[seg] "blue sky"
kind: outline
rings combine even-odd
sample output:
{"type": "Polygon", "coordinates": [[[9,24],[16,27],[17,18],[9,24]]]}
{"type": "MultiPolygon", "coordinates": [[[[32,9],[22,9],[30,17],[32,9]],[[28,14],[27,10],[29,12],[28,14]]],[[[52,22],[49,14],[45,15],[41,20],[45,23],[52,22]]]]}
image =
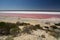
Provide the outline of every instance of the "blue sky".
{"type": "Polygon", "coordinates": [[[0,10],[60,10],[60,0],[0,0],[0,10]]]}

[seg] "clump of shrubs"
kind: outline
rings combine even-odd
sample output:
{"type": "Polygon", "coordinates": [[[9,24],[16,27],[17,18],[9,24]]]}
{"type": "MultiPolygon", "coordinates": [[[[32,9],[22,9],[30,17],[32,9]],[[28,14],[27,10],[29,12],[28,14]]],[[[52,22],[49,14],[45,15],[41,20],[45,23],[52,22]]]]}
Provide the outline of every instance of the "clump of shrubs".
{"type": "Polygon", "coordinates": [[[24,33],[31,34],[31,29],[27,27],[24,27],[22,33],[23,33],[26,34],[24,33]]]}
{"type": "Polygon", "coordinates": [[[25,22],[20,23],[19,21],[15,23],[19,26],[23,26],[30,25],[30,23],[23,23],[25,22]]]}
{"type": "Polygon", "coordinates": [[[19,26],[14,23],[10,23],[4,22],[0,22],[0,35],[12,35],[10,34],[14,35],[18,34],[20,32],[20,28],[18,27],[19,26]]]}
{"type": "Polygon", "coordinates": [[[20,33],[21,29],[20,30],[19,26],[25,26],[27,27],[24,27],[22,32],[25,33],[31,34],[32,29],[33,30],[42,29],[39,24],[34,25],[30,25],[30,23],[22,23],[18,22],[14,23],[4,22],[0,22],[0,34],[3,35],[11,35],[15,36],[20,33]],[[28,25],[30,26],[28,28],[27,24],[28,25]]]}
{"type": "Polygon", "coordinates": [[[31,25],[24,27],[22,32],[24,33],[31,34],[32,30],[36,30],[35,31],[38,29],[42,29],[43,28],[39,26],[41,25],[37,24],[35,25],[31,25]]]}
{"type": "Polygon", "coordinates": [[[40,24],[37,24],[33,26],[33,30],[42,29],[42,27],[40,27],[40,24]]]}
{"type": "Polygon", "coordinates": [[[55,29],[59,28],[55,26],[57,25],[51,25],[50,27],[54,29],[55,29]]]}
{"type": "Polygon", "coordinates": [[[55,23],[55,25],[60,26],[60,23],[55,23]]]}

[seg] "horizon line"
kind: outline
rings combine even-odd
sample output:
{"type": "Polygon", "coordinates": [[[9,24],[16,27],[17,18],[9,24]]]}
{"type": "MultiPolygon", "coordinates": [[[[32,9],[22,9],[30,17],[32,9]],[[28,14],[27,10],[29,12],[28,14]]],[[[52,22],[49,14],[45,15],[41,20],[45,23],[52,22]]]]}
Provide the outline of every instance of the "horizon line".
{"type": "Polygon", "coordinates": [[[11,13],[20,14],[59,14],[60,16],[60,12],[50,12],[46,11],[48,12],[36,11],[0,11],[0,15],[2,13],[6,14],[6,13],[10,14],[9,13],[13,14],[11,13]]]}

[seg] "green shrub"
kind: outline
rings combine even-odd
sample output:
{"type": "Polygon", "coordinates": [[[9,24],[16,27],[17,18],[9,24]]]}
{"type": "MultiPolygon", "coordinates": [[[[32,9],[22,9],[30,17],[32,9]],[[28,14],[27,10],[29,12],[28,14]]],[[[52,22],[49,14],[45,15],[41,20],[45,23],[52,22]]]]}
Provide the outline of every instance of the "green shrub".
{"type": "Polygon", "coordinates": [[[31,34],[31,30],[27,27],[24,27],[22,32],[24,33],[31,34]]]}
{"type": "Polygon", "coordinates": [[[0,34],[8,35],[9,34],[10,35],[11,34],[10,30],[12,29],[12,33],[14,34],[14,33],[18,33],[20,31],[20,28],[18,27],[19,26],[14,23],[10,23],[4,22],[0,22],[0,34]],[[17,32],[17,31],[18,31],[18,32],[17,32]]]}
{"type": "Polygon", "coordinates": [[[0,22],[0,26],[5,26],[6,23],[4,22],[0,22]]]}
{"type": "Polygon", "coordinates": [[[54,29],[57,29],[57,27],[58,26],[54,25],[49,26],[54,29]]]}
{"type": "Polygon", "coordinates": [[[60,23],[55,23],[55,25],[60,26],[60,23]]]}

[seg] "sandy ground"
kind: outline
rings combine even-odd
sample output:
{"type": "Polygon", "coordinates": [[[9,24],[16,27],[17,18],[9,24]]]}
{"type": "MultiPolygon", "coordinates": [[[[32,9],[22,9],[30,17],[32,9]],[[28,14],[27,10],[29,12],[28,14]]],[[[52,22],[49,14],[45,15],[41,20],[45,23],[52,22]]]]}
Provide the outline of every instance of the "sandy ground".
{"type": "Polygon", "coordinates": [[[14,38],[14,40],[58,40],[52,36],[51,36],[44,31],[42,30],[36,30],[38,31],[33,31],[32,33],[33,35],[26,34],[22,35],[19,37],[14,38]],[[39,37],[39,36],[43,35],[41,34],[45,35],[46,38],[43,38],[39,37]]]}
{"type": "MultiPolygon", "coordinates": [[[[22,34],[21,36],[15,37],[14,40],[58,40],[44,31],[44,30],[37,30],[37,31],[33,31],[31,35],[30,34],[22,34]],[[42,38],[40,37],[42,34],[45,35],[45,38],[42,38]]],[[[0,21],[4,21],[4,22],[12,22],[12,23],[16,23],[17,21],[20,21],[20,22],[26,22],[26,23],[29,23],[33,25],[35,25],[35,24],[40,24],[43,27],[43,26],[48,26],[49,27],[50,25],[54,25],[54,23],[53,22],[51,24],[47,25],[46,25],[44,20],[43,21],[39,19],[35,20],[35,19],[29,19],[28,17],[26,20],[25,18],[21,18],[21,19],[15,18],[13,19],[13,18],[9,18],[9,17],[6,18],[5,19],[0,19],[0,21]],[[44,21],[44,22],[43,22],[44,21]]],[[[60,19],[56,21],[59,21],[60,19]]],[[[22,29],[23,27],[20,27],[22,29]]],[[[53,19],[53,18],[52,19],[53,19]]],[[[50,20],[50,19],[49,19],[50,20]]],[[[54,20],[53,20],[54,21],[54,20]]]]}

